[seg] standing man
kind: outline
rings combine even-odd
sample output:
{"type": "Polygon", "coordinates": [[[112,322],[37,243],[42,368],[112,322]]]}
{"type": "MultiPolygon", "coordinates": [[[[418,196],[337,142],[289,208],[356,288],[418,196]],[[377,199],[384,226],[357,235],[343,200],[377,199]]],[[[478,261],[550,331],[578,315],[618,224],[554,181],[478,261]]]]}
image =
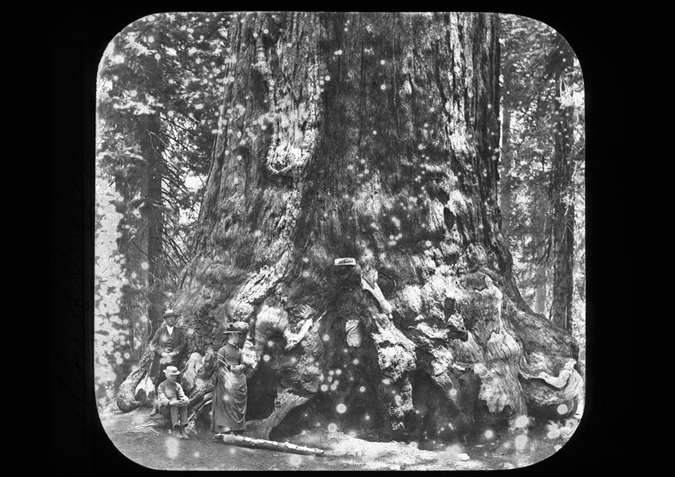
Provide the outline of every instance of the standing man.
{"type": "Polygon", "coordinates": [[[165,417],[171,419],[173,434],[182,439],[188,439],[185,429],[188,422],[187,408],[189,401],[180,384],[176,382],[177,377],[180,373],[175,366],[167,366],[164,371],[166,379],[159,384],[158,389],[158,396],[157,400],[159,408],[159,412],[165,417]]]}
{"type": "MultiPolygon", "coordinates": [[[[187,343],[186,334],[184,330],[176,325],[179,314],[170,308],[163,315],[164,321],[164,325],[157,330],[150,343],[150,348],[154,353],[153,361],[150,368],[149,375],[153,382],[156,388],[165,378],[162,372],[168,366],[172,366],[180,368],[187,343]]],[[[158,403],[156,399],[153,405],[153,409],[150,415],[153,416],[158,413],[158,403]]]]}

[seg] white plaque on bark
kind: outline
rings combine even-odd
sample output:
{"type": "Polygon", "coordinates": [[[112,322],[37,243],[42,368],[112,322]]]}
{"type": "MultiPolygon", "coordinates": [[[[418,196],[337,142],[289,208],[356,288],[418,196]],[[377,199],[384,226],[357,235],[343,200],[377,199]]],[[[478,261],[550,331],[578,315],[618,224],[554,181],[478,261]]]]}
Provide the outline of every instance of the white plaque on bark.
{"type": "Polygon", "coordinates": [[[338,258],[334,260],[334,265],[337,266],[351,266],[356,265],[356,260],[353,258],[338,258]]]}

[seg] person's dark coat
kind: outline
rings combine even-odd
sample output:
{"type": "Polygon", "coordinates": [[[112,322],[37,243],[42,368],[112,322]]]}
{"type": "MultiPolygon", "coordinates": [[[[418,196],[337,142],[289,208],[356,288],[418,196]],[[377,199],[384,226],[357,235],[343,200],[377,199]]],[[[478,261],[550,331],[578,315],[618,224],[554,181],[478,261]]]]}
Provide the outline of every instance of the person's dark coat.
{"type": "Polygon", "coordinates": [[[162,376],[161,373],[167,366],[172,365],[180,369],[184,356],[187,345],[187,337],[184,329],[174,326],[172,335],[170,334],[166,323],[158,329],[150,343],[151,348],[154,348],[154,355],[149,374],[152,379],[162,376]],[[161,352],[176,353],[167,357],[161,357],[161,352]]]}

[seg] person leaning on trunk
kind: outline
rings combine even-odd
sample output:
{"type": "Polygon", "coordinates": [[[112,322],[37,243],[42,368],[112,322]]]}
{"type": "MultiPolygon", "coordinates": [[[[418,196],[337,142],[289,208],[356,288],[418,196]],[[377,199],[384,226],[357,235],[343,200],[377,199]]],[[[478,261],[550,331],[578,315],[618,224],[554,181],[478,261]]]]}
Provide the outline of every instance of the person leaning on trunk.
{"type": "MultiPolygon", "coordinates": [[[[176,325],[179,314],[173,310],[169,309],[163,315],[165,324],[157,330],[150,343],[150,348],[154,353],[153,360],[150,368],[149,375],[156,389],[165,378],[163,372],[169,366],[173,366],[177,368],[181,367],[183,357],[187,344],[187,339],[185,331],[176,325]]],[[[156,399],[150,416],[154,416],[158,411],[158,404],[156,399]]]]}
{"type": "Polygon", "coordinates": [[[166,380],[159,384],[157,392],[158,394],[157,398],[159,413],[165,417],[171,419],[173,434],[182,439],[188,438],[185,428],[188,423],[187,407],[189,403],[189,399],[185,394],[180,384],[176,381],[177,377],[180,373],[175,366],[167,366],[163,373],[166,375],[166,380]]]}

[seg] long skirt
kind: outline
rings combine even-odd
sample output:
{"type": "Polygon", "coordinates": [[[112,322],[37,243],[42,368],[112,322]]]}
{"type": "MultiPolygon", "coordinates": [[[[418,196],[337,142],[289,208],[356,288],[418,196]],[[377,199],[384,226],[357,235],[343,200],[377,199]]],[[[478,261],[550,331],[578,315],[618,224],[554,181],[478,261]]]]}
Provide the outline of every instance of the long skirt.
{"type": "Polygon", "coordinates": [[[215,432],[222,432],[242,430],[246,429],[245,417],[247,406],[247,387],[246,378],[243,372],[239,373],[229,371],[223,367],[219,369],[213,394],[212,403],[211,430],[215,432]]]}

